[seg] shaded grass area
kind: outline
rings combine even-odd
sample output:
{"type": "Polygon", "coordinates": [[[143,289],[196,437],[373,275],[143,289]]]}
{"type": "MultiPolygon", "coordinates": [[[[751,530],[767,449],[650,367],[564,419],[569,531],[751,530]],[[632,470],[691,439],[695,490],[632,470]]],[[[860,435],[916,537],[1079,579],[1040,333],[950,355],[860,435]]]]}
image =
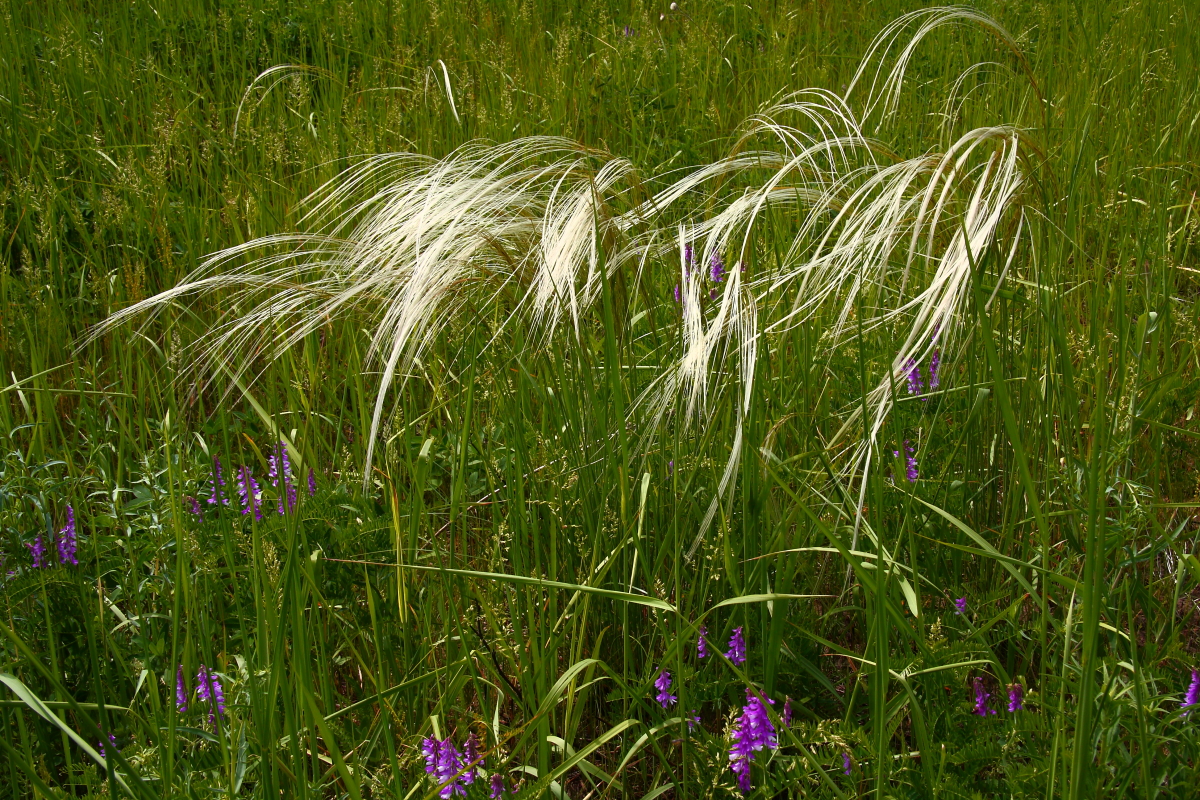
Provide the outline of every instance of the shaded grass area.
{"type": "MultiPolygon", "coordinates": [[[[866,483],[843,468],[841,429],[888,371],[907,334],[901,322],[854,331],[905,291],[883,281],[839,339],[832,305],[795,327],[763,328],[749,403],[719,381],[699,423],[675,404],[660,418],[635,401],[679,356],[678,251],[611,274],[577,333],[502,324],[521,302],[513,283],[484,283],[390,393],[370,470],[363,475],[380,368],[368,359],[369,316],[329,320],[275,359],[253,349],[213,365],[187,347],[213,325],[248,312],[220,291],[168,309],[145,328],[124,327],[76,350],[90,325],[183,279],[207,253],[304,226],[305,197],[370,153],[408,152],[443,158],[468,141],[554,134],[630,160],[637,172],[622,211],[737,147],[745,120],[791,90],[848,87],[875,34],[913,5],[682,3],[678,9],[622,3],[142,3],[37,5],[12,1],[0,10],[0,335],[4,632],[3,785],[12,795],[434,797],[421,742],[475,737],[486,762],[465,794],[483,798],[497,774],[510,794],[613,797],[718,796],[738,791],[728,752],[749,688],[766,698],[780,747],[757,752],[751,773],[754,794],[800,796],[1186,797],[1200,781],[1198,722],[1180,706],[1200,656],[1200,562],[1197,558],[1198,333],[1196,17],[1186,3],[1012,3],[981,6],[1014,35],[1021,58],[977,25],[942,28],[916,48],[895,114],[868,120],[882,160],[943,151],[966,130],[1010,122],[1028,135],[1025,232],[1010,266],[998,245],[972,255],[975,279],[957,316],[961,347],[940,366],[935,390],[927,359],[884,422],[866,483]],[[288,440],[296,505],[269,475],[279,438],[288,440]],[[78,565],[58,563],[69,505],[77,522],[78,565]],[[242,466],[258,478],[263,516],[243,512],[242,466]],[[219,675],[225,710],[201,696],[200,666],[219,675]],[[729,494],[718,489],[739,433],[745,453],[729,494]],[[735,628],[748,640],[744,665],[721,657],[735,628]],[[1024,687],[1024,711],[1005,711],[1012,685],[1024,687]],[[656,703],[663,669],[678,703],[656,703]],[[32,566],[39,536],[50,567],[32,566]],[[712,655],[695,651],[702,624],[712,655]]],[[[767,209],[745,256],[750,279],[782,269],[804,219],[784,206],[767,209]]],[[[669,225],[707,218],[753,179],[735,175],[719,188],[685,198],[669,225]]],[[[787,296],[761,310],[768,324],[788,311],[787,296]]]]}

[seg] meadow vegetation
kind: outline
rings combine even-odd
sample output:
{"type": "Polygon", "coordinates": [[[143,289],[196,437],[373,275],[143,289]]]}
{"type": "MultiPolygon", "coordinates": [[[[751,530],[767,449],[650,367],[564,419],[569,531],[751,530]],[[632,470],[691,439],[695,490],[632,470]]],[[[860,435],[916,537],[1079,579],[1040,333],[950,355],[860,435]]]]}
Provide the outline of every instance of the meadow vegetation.
{"type": "Polygon", "coordinates": [[[1200,144],[1200,8],[1164,0],[1017,0],[935,10],[908,3],[435,0],[425,3],[273,0],[8,3],[0,14],[0,793],[15,797],[504,798],[914,797],[1142,798],[1195,796],[1200,777],[1200,144]]]}

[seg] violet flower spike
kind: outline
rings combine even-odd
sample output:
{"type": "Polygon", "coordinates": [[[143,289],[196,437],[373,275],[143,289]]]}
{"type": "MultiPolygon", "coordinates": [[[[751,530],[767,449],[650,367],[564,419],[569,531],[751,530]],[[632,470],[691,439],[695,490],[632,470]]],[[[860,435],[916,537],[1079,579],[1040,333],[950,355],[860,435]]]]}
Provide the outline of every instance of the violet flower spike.
{"type": "Polygon", "coordinates": [[[260,500],[260,489],[248,466],[242,466],[239,471],[238,489],[241,500],[242,509],[241,513],[246,516],[253,511],[256,520],[261,520],[262,516],[260,500]]]}
{"type": "Polygon", "coordinates": [[[687,719],[688,729],[690,733],[701,721],[701,719],[697,711],[693,709],[687,719]]]}
{"type": "Polygon", "coordinates": [[[724,655],[733,663],[739,666],[745,663],[746,659],[746,647],[743,635],[743,628],[740,626],[735,628],[729,641],[729,651],[724,655]]]}
{"type": "Polygon", "coordinates": [[[225,715],[225,699],[220,681],[216,674],[205,666],[200,665],[197,675],[198,688],[197,693],[198,701],[210,703],[209,720],[214,725],[216,717],[225,715]]]}
{"type": "Polygon", "coordinates": [[[212,483],[212,489],[210,497],[206,500],[209,505],[229,505],[229,499],[225,494],[223,490],[226,484],[223,478],[223,472],[221,463],[219,458],[214,456],[213,460],[212,483]]]}
{"type": "Polygon", "coordinates": [[[984,689],[983,680],[981,677],[976,677],[973,682],[975,697],[975,707],[973,713],[982,717],[986,717],[990,714],[995,715],[996,711],[988,707],[987,702],[992,695],[984,689]]]}
{"type": "Polygon", "coordinates": [[[77,536],[75,519],[72,506],[68,504],[67,509],[67,522],[65,526],[60,532],[60,536],[57,543],[59,562],[64,565],[68,564],[77,565],[78,561],[76,554],[77,548],[77,536]]]}
{"type": "Polygon", "coordinates": [[[203,512],[198,500],[195,497],[188,495],[184,499],[190,513],[199,519],[203,519],[203,512]]]}
{"type": "MultiPolygon", "coordinates": [[[[776,749],[778,745],[773,724],[760,697],[747,688],[747,701],[736,724],[729,756],[731,769],[737,776],[739,787],[743,793],[748,793],[752,787],[750,777],[750,764],[754,757],[754,753],[765,748],[776,749]]],[[[774,702],[768,699],[769,704],[774,702]]]]}
{"type": "Polygon", "coordinates": [[[464,773],[460,779],[464,785],[468,785],[474,782],[478,776],[478,771],[477,767],[483,765],[484,760],[479,753],[478,741],[474,733],[470,733],[464,745],[464,753],[466,764],[469,768],[464,773]]]}
{"type": "Polygon", "coordinates": [[[296,504],[296,493],[286,444],[279,440],[269,458],[269,476],[274,486],[280,489],[277,507],[279,515],[283,515],[292,510],[296,504]]]}
{"type": "Polygon", "coordinates": [[[425,769],[426,773],[431,774],[435,773],[440,756],[440,747],[441,743],[437,738],[427,737],[422,740],[422,750],[425,760],[425,769]]]}
{"type": "Polygon", "coordinates": [[[940,384],[939,370],[940,366],[940,350],[935,348],[932,355],[929,367],[929,378],[928,387],[930,391],[936,390],[940,384]]]}
{"type": "Polygon", "coordinates": [[[494,773],[491,777],[491,790],[489,796],[490,800],[500,800],[505,792],[505,788],[503,778],[499,773],[494,773]]]}
{"type": "MultiPolygon", "coordinates": [[[[105,744],[104,742],[98,742],[97,749],[101,757],[107,759],[108,757],[105,744]]],[[[110,733],[108,736],[108,744],[113,748],[114,752],[120,752],[116,746],[116,738],[114,734],[110,733]]]]}
{"type": "Polygon", "coordinates": [[[439,794],[444,800],[448,800],[452,795],[465,795],[465,787],[454,777],[462,768],[461,755],[448,737],[439,744],[439,755],[435,771],[435,778],[441,787],[439,794]]]}
{"type": "Polygon", "coordinates": [[[843,773],[848,776],[851,774],[851,766],[852,762],[849,752],[843,751],[843,773]]]}
{"type": "Polygon", "coordinates": [[[923,386],[918,365],[916,361],[910,358],[907,361],[904,368],[906,373],[908,394],[915,395],[922,393],[923,386]]]}
{"type": "MultiPolygon", "coordinates": [[[[1181,704],[1181,708],[1187,709],[1200,704],[1200,671],[1192,670],[1192,679],[1181,704]]],[[[1190,711],[1186,713],[1190,714],[1190,711]]]]}
{"type": "Polygon", "coordinates": [[[310,468],[308,475],[308,491],[310,496],[316,495],[317,487],[314,470],[310,468]]]}
{"type": "Polygon", "coordinates": [[[33,543],[27,544],[32,556],[32,568],[37,569],[47,566],[46,561],[46,546],[40,533],[36,538],[33,543]]]}
{"type": "Polygon", "coordinates": [[[707,642],[707,635],[708,631],[706,626],[701,626],[698,636],[697,643],[697,657],[702,659],[708,657],[710,653],[707,642]]]}
{"type": "Polygon", "coordinates": [[[785,702],[781,716],[782,721],[785,727],[790,727],[792,722],[793,716],[792,708],[790,704],[790,698],[785,698],[785,702]]]}
{"type": "Polygon", "coordinates": [[[1009,685],[1008,690],[1008,712],[1013,713],[1023,710],[1024,687],[1019,683],[1014,683],[1009,685]]]}
{"type": "Polygon", "coordinates": [[[953,602],[956,610],[955,615],[961,615],[965,614],[967,607],[967,601],[965,597],[961,597],[954,600],[953,602]]]}
{"type": "Polygon", "coordinates": [[[915,458],[914,451],[908,440],[905,440],[906,475],[908,482],[915,483],[919,475],[918,470],[918,464],[915,458]]]}
{"type": "Polygon", "coordinates": [[[180,665],[177,671],[175,692],[178,712],[183,713],[187,711],[187,690],[182,671],[182,665],[180,665]]]}
{"type": "Polygon", "coordinates": [[[680,285],[676,284],[674,288],[674,299],[676,303],[681,303],[681,294],[680,285]]]}
{"type": "Polygon", "coordinates": [[[659,693],[656,696],[656,701],[665,709],[672,705],[677,701],[677,697],[669,693],[671,682],[670,674],[667,670],[662,670],[659,675],[654,684],[659,693]]]}
{"type": "Polygon", "coordinates": [[[710,259],[710,279],[714,282],[719,282],[723,279],[725,272],[725,268],[724,263],[719,253],[714,251],[710,259]]]}

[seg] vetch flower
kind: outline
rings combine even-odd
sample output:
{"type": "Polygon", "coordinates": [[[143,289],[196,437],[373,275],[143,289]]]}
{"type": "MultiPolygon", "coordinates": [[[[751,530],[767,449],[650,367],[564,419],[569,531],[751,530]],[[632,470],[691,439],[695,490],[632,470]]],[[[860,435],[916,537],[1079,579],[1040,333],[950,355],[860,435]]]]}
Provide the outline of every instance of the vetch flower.
{"type": "Polygon", "coordinates": [[[184,497],[184,502],[187,507],[189,512],[198,518],[202,519],[203,515],[201,507],[198,500],[194,497],[189,495],[184,497]]]}
{"type": "Polygon", "coordinates": [[[909,441],[905,440],[906,475],[908,482],[913,483],[918,479],[918,465],[914,454],[914,450],[909,441]]]}
{"type": "Polygon", "coordinates": [[[676,303],[681,303],[681,294],[680,285],[676,284],[674,288],[674,299],[676,303]]]}
{"type": "Polygon", "coordinates": [[[725,272],[724,262],[719,253],[714,251],[710,259],[710,279],[714,282],[719,282],[723,279],[725,272]]]}
{"type": "Polygon", "coordinates": [[[936,390],[940,384],[939,370],[940,366],[940,350],[935,348],[932,355],[929,367],[929,376],[928,387],[930,391],[936,390]]]}
{"type": "Polygon", "coordinates": [[[667,670],[662,670],[659,675],[654,684],[658,691],[656,698],[657,702],[665,709],[677,701],[677,697],[669,693],[671,682],[670,674],[667,670]]]}
{"type": "Polygon", "coordinates": [[[975,708],[973,713],[983,717],[996,714],[996,711],[988,707],[987,702],[992,695],[984,689],[983,680],[981,677],[975,677],[973,682],[975,697],[975,708]]]}
{"type": "Polygon", "coordinates": [[[308,491],[310,496],[316,495],[317,487],[314,470],[310,468],[308,474],[308,491]]]}
{"type": "Polygon", "coordinates": [[[40,533],[36,538],[33,543],[27,544],[32,556],[32,567],[36,569],[46,567],[46,546],[40,533]]]}
{"type": "Polygon", "coordinates": [[[706,639],[708,631],[706,626],[701,626],[698,636],[697,643],[697,652],[698,658],[707,658],[710,654],[706,639]]]}
{"type": "Polygon", "coordinates": [[[505,791],[505,787],[503,777],[498,773],[494,773],[491,777],[491,783],[490,800],[500,800],[505,791]]]}
{"type": "Polygon", "coordinates": [[[77,565],[78,561],[76,556],[77,544],[76,524],[72,506],[68,504],[67,509],[67,523],[61,531],[57,543],[59,562],[64,565],[68,564],[77,565]]]}
{"type": "Polygon", "coordinates": [[[1008,690],[1008,712],[1013,713],[1023,710],[1023,699],[1024,691],[1023,686],[1019,683],[1014,683],[1009,685],[1008,690]]]}
{"type": "Polygon", "coordinates": [[[470,733],[466,741],[464,747],[464,752],[466,764],[468,768],[461,777],[462,784],[468,785],[474,782],[478,776],[478,771],[477,767],[484,765],[484,760],[479,752],[478,741],[474,733],[470,733]]]}
{"type": "Polygon", "coordinates": [[[845,775],[849,776],[851,773],[851,763],[852,765],[851,757],[848,751],[843,751],[843,771],[845,775]]]}
{"type": "Polygon", "coordinates": [[[441,788],[439,794],[444,800],[448,800],[452,795],[465,795],[465,789],[459,780],[454,777],[462,767],[461,755],[449,737],[440,743],[437,761],[434,776],[441,788]]]}
{"type": "Polygon", "coordinates": [[[262,520],[262,515],[260,501],[260,490],[248,466],[241,466],[238,475],[238,489],[241,500],[242,509],[241,514],[247,515],[254,511],[255,519],[262,520]]]}
{"type": "MultiPolygon", "coordinates": [[[[108,758],[106,747],[104,742],[98,742],[97,749],[102,758],[108,758]]],[[[114,734],[110,733],[108,736],[108,746],[111,746],[115,752],[120,752],[116,746],[116,738],[114,734]]]]}
{"type": "Polygon", "coordinates": [[[689,732],[693,730],[701,721],[701,719],[697,711],[693,709],[690,715],[687,719],[687,721],[689,732]]]}
{"type": "Polygon", "coordinates": [[[967,601],[964,596],[953,601],[956,609],[956,615],[963,615],[966,611],[967,605],[967,601]]]}
{"type": "Polygon", "coordinates": [[[790,698],[785,698],[785,702],[782,713],[781,718],[785,727],[790,727],[792,722],[793,716],[792,708],[790,704],[790,698]]]}
{"type": "Polygon", "coordinates": [[[740,666],[746,662],[746,647],[743,635],[743,628],[740,626],[735,628],[729,641],[729,649],[725,656],[733,663],[740,666]]]}
{"type": "Polygon", "coordinates": [[[915,360],[910,358],[906,361],[905,368],[907,383],[907,387],[909,395],[916,395],[922,392],[923,386],[918,365],[915,360]]]}
{"type": "Polygon", "coordinates": [[[177,710],[182,713],[187,711],[187,690],[182,671],[182,665],[180,665],[177,671],[175,692],[176,696],[177,710]]]}
{"type": "Polygon", "coordinates": [[[425,760],[425,771],[429,774],[435,774],[440,755],[440,749],[441,743],[437,738],[427,737],[422,740],[422,750],[425,760]]]}
{"type": "Polygon", "coordinates": [[[211,505],[229,505],[229,499],[224,492],[225,482],[223,478],[223,472],[221,462],[219,458],[214,456],[213,460],[212,483],[211,496],[207,499],[207,503],[211,505]]]}
{"type": "Polygon", "coordinates": [[[279,515],[283,515],[295,508],[297,499],[287,449],[284,441],[279,441],[269,457],[269,475],[273,486],[280,489],[277,507],[279,515]]]}
{"type": "Polygon", "coordinates": [[[1191,682],[1185,694],[1185,696],[1180,707],[1186,709],[1200,704],[1200,671],[1193,670],[1191,682]]]}
{"type": "Polygon", "coordinates": [[[197,680],[198,684],[197,695],[198,701],[210,703],[209,720],[214,725],[217,716],[225,716],[225,699],[220,681],[216,674],[205,666],[201,665],[197,673],[197,680]]]}
{"type": "MultiPolygon", "coordinates": [[[[744,794],[751,790],[750,765],[754,757],[754,753],[765,748],[776,749],[778,745],[774,728],[761,698],[749,689],[746,690],[747,701],[736,724],[729,756],[731,769],[737,776],[739,787],[744,794]]],[[[767,699],[771,704],[775,701],[767,699]]]]}

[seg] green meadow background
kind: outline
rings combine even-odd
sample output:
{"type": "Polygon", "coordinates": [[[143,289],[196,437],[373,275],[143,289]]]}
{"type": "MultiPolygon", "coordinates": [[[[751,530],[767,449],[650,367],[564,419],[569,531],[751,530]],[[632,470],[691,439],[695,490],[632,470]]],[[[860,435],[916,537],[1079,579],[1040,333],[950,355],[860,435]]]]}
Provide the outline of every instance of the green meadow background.
{"type": "MultiPolygon", "coordinates": [[[[980,2],[1019,44],[1020,58],[976,25],[940,28],[915,49],[895,116],[871,136],[903,158],[944,149],[963,130],[1010,122],[1028,133],[1030,229],[992,305],[968,304],[959,356],[943,364],[940,392],[898,401],[880,439],[916,442],[920,479],[900,482],[901,461],[881,457],[860,509],[857,484],[836,479],[829,442],[897,352],[898,332],[885,326],[832,346],[824,317],[763,337],[734,492],[689,558],[739,424],[727,402],[691,428],[649,418],[634,401],[670,356],[677,262],[605,284],[604,307],[569,343],[541,339],[481,307],[454,319],[392,393],[370,472],[363,474],[379,369],[366,360],[369,331],[352,319],[332,321],[278,358],[213,365],[187,346],[206,328],[248,311],[215,293],[85,343],[91,325],[182,280],[210,252],[303,227],[304,198],[367,155],[400,151],[443,158],[467,142],[553,134],[630,160],[648,193],[732,151],[749,116],[805,86],[842,92],[885,25],[920,5],[901,2],[546,2],[285,2],[281,0],[0,0],[0,453],[0,795],[25,797],[435,798],[419,747],[424,737],[476,738],[510,793],[559,800],[727,797],[738,792],[727,751],[748,686],[771,698],[781,746],[754,759],[752,793],[766,797],[1194,797],[1200,784],[1200,717],[1180,707],[1200,658],[1200,421],[1200,6],[1183,1],[980,2]],[[248,464],[265,488],[263,521],[206,504],[216,455],[235,503],[234,470],[248,464]],[[295,443],[299,512],[279,516],[265,474],[278,431],[295,443]],[[29,544],[64,527],[69,503],[79,525],[79,564],[32,568],[29,544]],[[193,693],[200,664],[222,676],[227,713],[212,721],[193,693]],[[747,663],[695,656],[699,623],[719,655],[736,626],[747,638],[747,663]],[[661,709],[652,682],[669,669],[679,704],[661,709]],[[1025,711],[1007,713],[1005,686],[1025,686],[1025,711]],[[191,681],[188,712],[175,704],[176,673],[191,681]],[[977,678],[999,714],[974,714],[977,678]],[[946,103],[955,79],[978,62],[960,88],[962,105],[946,103]],[[874,535],[855,536],[858,514],[874,535]]],[[[787,249],[799,221],[773,209],[756,240],[751,272],[787,249]]]]}

